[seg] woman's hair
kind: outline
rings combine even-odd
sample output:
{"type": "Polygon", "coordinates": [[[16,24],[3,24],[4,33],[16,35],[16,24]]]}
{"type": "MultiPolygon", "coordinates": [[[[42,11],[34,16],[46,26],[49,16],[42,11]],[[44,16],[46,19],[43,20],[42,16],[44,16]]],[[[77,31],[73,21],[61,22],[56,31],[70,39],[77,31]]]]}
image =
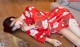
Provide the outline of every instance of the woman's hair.
{"type": "Polygon", "coordinates": [[[12,31],[12,29],[14,25],[10,27],[10,26],[12,22],[10,19],[13,18],[17,18],[15,17],[10,17],[6,18],[3,22],[3,26],[4,30],[3,28],[4,32],[13,33],[14,33],[18,30],[12,31]]]}

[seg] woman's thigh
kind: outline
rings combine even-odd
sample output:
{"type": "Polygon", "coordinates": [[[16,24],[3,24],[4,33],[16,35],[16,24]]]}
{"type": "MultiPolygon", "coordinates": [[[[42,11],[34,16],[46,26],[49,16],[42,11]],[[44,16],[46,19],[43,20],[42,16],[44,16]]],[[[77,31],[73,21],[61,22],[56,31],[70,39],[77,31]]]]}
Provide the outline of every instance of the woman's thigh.
{"type": "Polygon", "coordinates": [[[79,25],[75,19],[71,19],[73,20],[69,21],[69,28],[73,33],[79,37],[80,37],[80,30],[79,25]]]}

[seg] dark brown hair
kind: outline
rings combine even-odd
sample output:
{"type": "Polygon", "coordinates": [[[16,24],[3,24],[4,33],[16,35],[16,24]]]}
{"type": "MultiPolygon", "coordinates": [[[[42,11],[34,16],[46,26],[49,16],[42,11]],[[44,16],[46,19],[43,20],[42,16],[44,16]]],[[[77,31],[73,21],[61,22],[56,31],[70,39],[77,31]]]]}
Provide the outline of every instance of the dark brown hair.
{"type": "Polygon", "coordinates": [[[14,31],[12,31],[12,29],[14,25],[10,27],[10,25],[12,21],[9,19],[13,18],[17,18],[16,17],[12,17],[14,16],[6,18],[3,22],[3,26],[4,30],[3,28],[4,32],[12,33],[11,34],[16,32],[14,31]]]}

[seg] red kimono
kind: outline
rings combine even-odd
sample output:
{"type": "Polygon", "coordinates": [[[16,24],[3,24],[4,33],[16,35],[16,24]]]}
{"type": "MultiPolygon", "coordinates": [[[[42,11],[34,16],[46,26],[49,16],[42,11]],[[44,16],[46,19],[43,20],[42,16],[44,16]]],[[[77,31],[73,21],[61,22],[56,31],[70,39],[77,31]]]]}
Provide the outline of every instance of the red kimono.
{"type": "Polygon", "coordinates": [[[23,12],[23,16],[26,18],[23,18],[24,21],[27,25],[35,24],[36,27],[29,30],[25,32],[29,35],[31,35],[32,37],[35,38],[36,40],[41,42],[44,43],[46,39],[46,37],[50,37],[51,32],[57,31],[56,32],[59,31],[60,29],[69,27],[69,21],[70,19],[74,19],[72,15],[66,8],[63,8],[63,7],[56,7],[57,8],[51,9],[49,12],[43,12],[36,9],[35,7],[30,6],[26,7],[25,11],[23,12]],[[27,14],[27,11],[29,14],[27,14]],[[30,15],[29,15],[30,14],[30,15]]]}

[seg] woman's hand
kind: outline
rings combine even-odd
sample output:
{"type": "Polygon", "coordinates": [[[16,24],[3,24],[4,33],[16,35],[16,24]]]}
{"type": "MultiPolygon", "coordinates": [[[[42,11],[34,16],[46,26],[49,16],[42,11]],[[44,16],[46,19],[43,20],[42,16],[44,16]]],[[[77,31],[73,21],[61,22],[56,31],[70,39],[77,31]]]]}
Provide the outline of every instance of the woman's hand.
{"type": "Polygon", "coordinates": [[[46,38],[46,41],[54,45],[55,46],[60,46],[62,43],[56,39],[46,38]]]}

